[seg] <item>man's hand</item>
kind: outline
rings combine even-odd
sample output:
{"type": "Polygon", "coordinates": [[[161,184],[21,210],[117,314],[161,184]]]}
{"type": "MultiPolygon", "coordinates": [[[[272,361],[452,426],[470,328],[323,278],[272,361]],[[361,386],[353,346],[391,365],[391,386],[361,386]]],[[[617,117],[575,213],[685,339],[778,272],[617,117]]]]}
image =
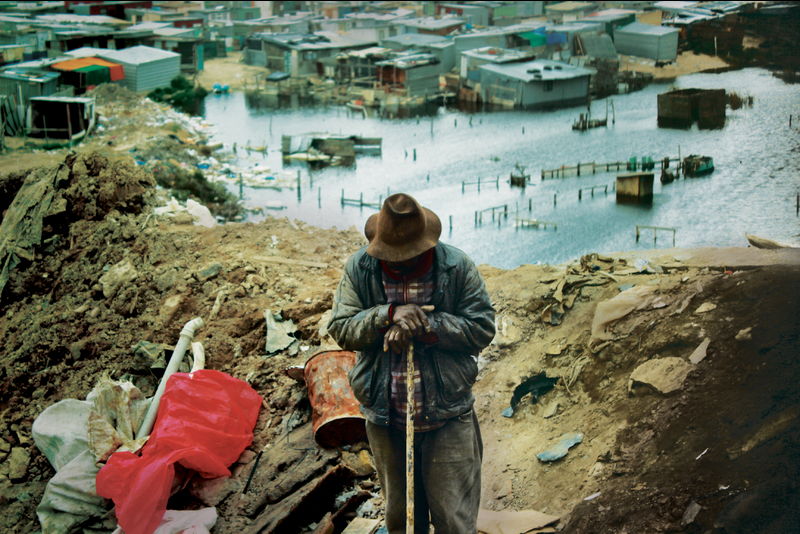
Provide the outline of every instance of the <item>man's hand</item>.
{"type": "Polygon", "coordinates": [[[400,352],[404,351],[410,343],[413,337],[430,332],[430,323],[425,313],[433,311],[433,306],[419,306],[415,304],[407,304],[395,307],[393,317],[394,323],[385,334],[383,347],[385,352],[391,347],[393,351],[400,352]]]}

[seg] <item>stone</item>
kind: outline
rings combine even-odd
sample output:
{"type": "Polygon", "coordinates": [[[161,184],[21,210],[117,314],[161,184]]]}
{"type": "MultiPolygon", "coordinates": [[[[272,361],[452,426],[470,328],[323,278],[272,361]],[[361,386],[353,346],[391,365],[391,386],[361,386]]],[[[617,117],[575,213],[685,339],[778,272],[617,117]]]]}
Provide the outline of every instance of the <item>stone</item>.
{"type": "Polygon", "coordinates": [[[749,327],[739,331],[735,337],[736,341],[746,341],[752,339],[752,327],[749,327]]]}
{"type": "Polygon", "coordinates": [[[636,368],[633,372],[630,377],[628,386],[630,391],[640,385],[648,386],[657,391],[663,394],[670,394],[680,390],[687,375],[694,367],[689,363],[680,358],[674,357],[666,357],[648,361],[636,368]]]}
{"type": "Polygon", "coordinates": [[[543,418],[550,418],[554,416],[558,413],[559,405],[558,401],[552,401],[548,406],[542,414],[543,418]]]}
{"type": "Polygon", "coordinates": [[[201,281],[205,281],[215,277],[221,272],[222,268],[222,263],[216,262],[206,266],[197,273],[197,278],[201,281]]]}
{"type": "Polygon", "coordinates": [[[13,481],[16,480],[20,480],[25,478],[31,458],[29,450],[21,447],[12,448],[9,460],[9,471],[8,478],[13,481]]]}
{"type": "Polygon", "coordinates": [[[107,298],[113,297],[123,285],[132,282],[138,278],[139,274],[133,265],[128,259],[124,259],[110,268],[99,280],[102,287],[103,295],[107,298]]]}
{"type": "Polygon", "coordinates": [[[700,314],[708,312],[713,310],[717,307],[714,303],[706,302],[696,309],[694,313],[696,314],[700,314]]]}
{"type": "Polygon", "coordinates": [[[689,357],[690,363],[697,364],[705,358],[707,354],[707,349],[710,343],[710,338],[705,338],[704,340],[695,350],[689,357]]]}
{"type": "Polygon", "coordinates": [[[356,453],[345,451],[342,452],[342,461],[346,466],[351,468],[355,472],[355,476],[360,477],[365,477],[371,475],[376,471],[369,453],[367,450],[362,450],[356,453]]]}
{"type": "Polygon", "coordinates": [[[178,273],[177,269],[169,269],[158,277],[156,281],[156,286],[158,290],[162,293],[166,292],[173,288],[176,283],[178,279],[178,273]]]}

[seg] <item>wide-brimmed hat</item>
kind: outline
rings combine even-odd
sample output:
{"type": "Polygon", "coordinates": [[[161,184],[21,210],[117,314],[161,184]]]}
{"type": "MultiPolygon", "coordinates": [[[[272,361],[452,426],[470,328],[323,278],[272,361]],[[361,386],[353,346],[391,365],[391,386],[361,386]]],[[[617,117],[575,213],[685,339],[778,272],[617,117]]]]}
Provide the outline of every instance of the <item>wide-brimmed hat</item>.
{"type": "Polygon", "coordinates": [[[388,197],[384,202],[380,212],[369,217],[365,225],[365,234],[369,242],[367,253],[375,258],[386,261],[397,262],[408,260],[425,252],[437,244],[441,231],[441,223],[439,217],[429,209],[423,207],[412,197],[406,194],[399,193],[388,197]]]}

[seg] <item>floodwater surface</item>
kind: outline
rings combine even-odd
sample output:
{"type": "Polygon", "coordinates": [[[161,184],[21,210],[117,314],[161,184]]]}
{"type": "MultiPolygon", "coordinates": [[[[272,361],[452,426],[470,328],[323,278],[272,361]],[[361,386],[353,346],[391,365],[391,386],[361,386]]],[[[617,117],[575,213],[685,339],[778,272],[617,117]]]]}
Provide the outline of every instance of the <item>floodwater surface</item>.
{"type": "MultiPolygon", "coordinates": [[[[637,243],[636,225],[674,228],[674,246],[681,248],[747,246],[745,232],[790,243],[800,241],[797,203],[800,156],[800,116],[789,128],[790,114],[800,111],[800,91],[759,68],[724,73],[687,75],[669,84],[654,84],[636,93],[612,96],[608,127],[576,132],[571,126],[585,106],[544,112],[522,111],[464,112],[442,106],[428,116],[386,119],[349,112],[344,106],[302,107],[257,107],[242,93],[207,96],[203,115],[215,127],[212,142],[221,142],[228,153],[236,142],[237,166],[267,166],[274,172],[300,172],[300,189],[241,189],[245,206],[282,205],[246,219],[255,222],[270,216],[299,220],[323,228],[362,228],[367,218],[377,209],[341,203],[342,196],[376,204],[390,193],[406,192],[437,213],[443,224],[442,240],[463,249],[477,262],[510,269],[526,263],[561,263],[586,254],[673,247],[673,232],[664,230],[643,229],[637,243]],[[711,155],[717,168],[711,175],[661,184],[656,166],[653,201],[641,205],[617,202],[614,188],[617,172],[593,172],[585,166],[580,177],[541,180],[541,171],[575,163],[626,161],[632,157],[675,158],[679,155],[711,155]],[[723,89],[754,98],[752,107],[728,110],[725,127],[714,130],[658,128],[657,124],[657,95],[675,88],[723,89]],[[354,166],[311,169],[304,163],[283,162],[280,151],[282,135],[298,135],[313,132],[336,133],[383,138],[380,156],[358,155],[354,166]],[[533,176],[526,188],[511,187],[509,177],[518,162],[533,176]],[[535,228],[516,227],[515,216],[558,224],[535,228]],[[246,144],[268,147],[267,153],[243,151],[246,144]],[[482,223],[476,223],[477,212],[482,211],[482,223]]],[[[593,119],[606,116],[606,100],[592,102],[593,119]]],[[[229,186],[238,195],[240,187],[229,186]]]]}

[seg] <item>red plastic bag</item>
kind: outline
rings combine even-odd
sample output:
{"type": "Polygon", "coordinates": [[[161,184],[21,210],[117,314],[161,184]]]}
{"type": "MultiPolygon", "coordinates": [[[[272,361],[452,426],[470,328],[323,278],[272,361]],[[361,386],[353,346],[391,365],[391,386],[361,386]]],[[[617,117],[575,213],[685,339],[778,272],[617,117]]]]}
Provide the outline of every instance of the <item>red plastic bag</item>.
{"type": "Polygon", "coordinates": [[[128,452],[115,452],[96,477],[97,495],[114,500],[118,522],[126,534],[151,534],[158,526],[165,512],[174,475],[174,463],[178,463],[206,478],[230,476],[229,468],[252,441],[254,429],[262,399],[247,383],[218,371],[200,370],[191,374],[175,373],[169,379],[160,403],[153,431],[140,457],[128,452]]]}

